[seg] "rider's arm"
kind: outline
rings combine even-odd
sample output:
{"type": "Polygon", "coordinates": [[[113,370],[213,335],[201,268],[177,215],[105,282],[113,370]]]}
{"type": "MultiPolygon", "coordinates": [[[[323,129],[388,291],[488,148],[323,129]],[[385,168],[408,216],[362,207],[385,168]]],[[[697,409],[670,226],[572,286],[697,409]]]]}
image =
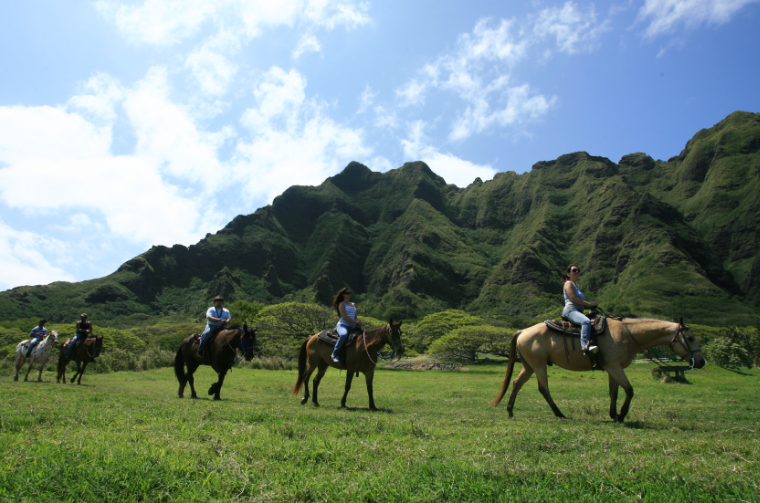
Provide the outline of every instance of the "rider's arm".
{"type": "Polygon", "coordinates": [[[573,287],[573,285],[569,280],[564,286],[565,291],[572,302],[577,305],[581,305],[587,307],[594,307],[598,306],[598,301],[591,302],[578,298],[573,287]]]}

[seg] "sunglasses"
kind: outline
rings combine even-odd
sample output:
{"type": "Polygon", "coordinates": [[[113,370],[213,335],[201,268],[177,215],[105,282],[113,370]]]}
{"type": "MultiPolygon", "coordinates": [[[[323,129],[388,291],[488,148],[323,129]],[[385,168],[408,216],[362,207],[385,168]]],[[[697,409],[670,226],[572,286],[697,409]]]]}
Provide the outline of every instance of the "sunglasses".
{"type": "Polygon", "coordinates": [[[580,270],[576,268],[574,268],[569,271],[572,273],[580,273],[580,270]]]}
{"type": "Polygon", "coordinates": [[[348,291],[344,292],[344,295],[352,295],[352,292],[348,291]]]}

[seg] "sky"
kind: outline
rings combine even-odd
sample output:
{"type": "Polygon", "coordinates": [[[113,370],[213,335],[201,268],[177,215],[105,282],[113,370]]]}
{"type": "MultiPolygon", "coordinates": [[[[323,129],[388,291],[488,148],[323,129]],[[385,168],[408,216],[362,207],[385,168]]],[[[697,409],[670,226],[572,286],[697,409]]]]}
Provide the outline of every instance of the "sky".
{"type": "Polygon", "coordinates": [[[251,214],[293,185],[317,185],[355,160],[380,173],[420,159],[448,182],[464,188],[478,177],[485,181],[502,171],[527,172],[534,163],[581,150],[617,162],[623,155],[641,151],[663,161],[677,154],[698,130],[711,127],[733,111],[760,111],[760,0],[626,0],[603,2],[400,0],[159,0],[121,1],[37,0],[33,2],[0,2],[0,289],[105,277],[122,263],[156,245],[192,244],[223,227],[238,214],[251,214]]]}

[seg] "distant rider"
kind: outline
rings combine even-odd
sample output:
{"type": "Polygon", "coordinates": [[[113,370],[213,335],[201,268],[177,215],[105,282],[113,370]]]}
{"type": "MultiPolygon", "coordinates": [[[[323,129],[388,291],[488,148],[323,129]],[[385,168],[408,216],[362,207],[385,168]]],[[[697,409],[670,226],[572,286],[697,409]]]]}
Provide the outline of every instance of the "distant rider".
{"type": "Polygon", "coordinates": [[[356,304],[351,302],[352,294],[351,290],[346,287],[338,292],[333,302],[333,306],[340,317],[340,319],[336,327],[339,337],[331,356],[334,363],[341,363],[338,356],[340,350],[347,340],[350,329],[357,327],[362,328],[362,321],[357,318],[357,313],[356,304]]]}
{"type": "Polygon", "coordinates": [[[65,354],[66,358],[71,358],[71,354],[76,344],[80,339],[84,340],[92,334],[92,326],[91,322],[87,321],[87,314],[83,312],[80,316],[80,321],[76,323],[76,334],[72,339],[65,354]]]}
{"type": "Polygon", "coordinates": [[[587,301],[584,295],[578,287],[576,283],[580,276],[580,270],[577,265],[571,264],[565,271],[564,275],[565,281],[563,289],[565,304],[563,315],[572,322],[581,326],[581,345],[584,352],[597,350],[597,346],[589,346],[590,341],[591,320],[583,314],[584,307],[595,307],[599,305],[598,302],[591,302],[587,301]]]}
{"type": "Polygon", "coordinates": [[[25,357],[29,358],[33,350],[39,342],[45,338],[48,334],[48,330],[44,326],[47,321],[43,319],[39,321],[38,326],[32,329],[30,335],[31,337],[25,357]]]}
{"type": "Polygon", "coordinates": [[[206,316],[207,320],[207,324],[202,334],[196,357],[203,358],[205,353],[205,346],[209,338],[216,332],[224,328],[224,326],[230,323],[231,317],[230,313],[227,309],[223,307],[223,299],[220,295],[214,298],[214,307],[210,307],[207,311],[206,316]]]}

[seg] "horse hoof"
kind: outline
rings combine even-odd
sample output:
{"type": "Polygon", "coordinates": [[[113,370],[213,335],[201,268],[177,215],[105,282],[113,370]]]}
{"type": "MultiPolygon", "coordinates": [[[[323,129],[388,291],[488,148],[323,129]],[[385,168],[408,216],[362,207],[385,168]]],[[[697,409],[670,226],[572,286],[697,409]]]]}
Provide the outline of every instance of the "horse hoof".
{"type": "Polygon", "coordinates": [[[221,401],[221,398],[217,396],[216,396],[212,399],[215,401],[221,401]]]}
{"type": "Polygon", "coordinates": [[[25,377],[24,382],[28,382],[28,379],[26,378],[25,377]]]}
{"type": "Polygon", "coordinates": [[[303,398],[300,402],[301,405],[304,405],[308,403],[308,399],[307,398],[303,398]]]}

